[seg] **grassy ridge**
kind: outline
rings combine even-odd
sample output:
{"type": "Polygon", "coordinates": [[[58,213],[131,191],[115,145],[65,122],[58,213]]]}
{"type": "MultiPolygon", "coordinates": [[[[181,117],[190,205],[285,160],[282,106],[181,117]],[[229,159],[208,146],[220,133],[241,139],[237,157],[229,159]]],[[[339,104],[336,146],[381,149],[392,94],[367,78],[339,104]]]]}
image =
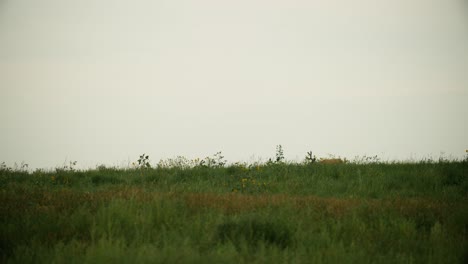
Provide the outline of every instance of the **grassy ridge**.
{"type": "Polygon", "coordinates": [[[90,263],[102,262],[133,263],[239,263],[407,263],[465,263],[468,259],[468,165],[465,161],[410,164],[294,164],[280,163],[251,165],[209,166],[132,169],[123,170],[101,167],[95,170],[82,171],[58,170],[49,172],[39,171],[32,173],[4,169],[0,171],[0,261],[12,263],[38,263],[63,262],[90,263]]]}

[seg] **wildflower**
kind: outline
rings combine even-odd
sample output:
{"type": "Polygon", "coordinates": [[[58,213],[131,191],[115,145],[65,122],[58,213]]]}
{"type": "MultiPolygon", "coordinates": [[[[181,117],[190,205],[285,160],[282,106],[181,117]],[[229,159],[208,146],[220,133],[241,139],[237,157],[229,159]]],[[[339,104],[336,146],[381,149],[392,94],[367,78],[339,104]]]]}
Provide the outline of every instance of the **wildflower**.
{"type": "Polygon", "coordinates": [[[56,177],[55,176],[51,176],[51,180],[54,181],[55,181],[56,177]]]}

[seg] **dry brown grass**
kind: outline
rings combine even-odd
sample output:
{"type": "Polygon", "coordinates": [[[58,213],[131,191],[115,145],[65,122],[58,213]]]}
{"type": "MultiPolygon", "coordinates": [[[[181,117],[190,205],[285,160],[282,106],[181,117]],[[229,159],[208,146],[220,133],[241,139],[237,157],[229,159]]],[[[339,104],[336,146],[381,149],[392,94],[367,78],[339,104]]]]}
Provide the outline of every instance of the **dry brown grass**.
{"type": "Polygon", "coordinates": [[[53,191],[41,190],[26,191],[21,189],[0,192],[0,214],[4,215],[19,214],[24,212],[35,213],[60,212],[74,210],[79,207],[85,205],[92,209],[96,209],[104,204],[116,199],[130,200],[131,199],[143,202],[152,202],[164,199],[183,202],[189,210],[195,211],[206,209],[217,210],[226,214],[233,214],[258,210],[264,208],[287,207],[298,210],[313,210],[326,216],[337,217],[342,217],[359,208],[365,208],[370,211],[390,210],[404,216],[429,215],[441,217],[452,209],[453,205],[429,198],[366,199],[358,198],[326,198],[314,196],[300,196],[281,194],[274,194],[252,195],[229,193],[225,194],[211,193],[195,193],[153,192],[138,188],[130,188],[118,188],[93,192],[85,192],[68,189],[57,190],[53,191]]]}
{"type": "Polygon", "coordinates": [[[319,162],[319,163],[324,164],[340,164],[345,163],[345,161],[341,159],[333,158],[335,159],[321,159],[319,162]]]}
{"type": "Polygon", "coordinates": [[[196,210],[209,208],[219,210],[225,213],[230,214],[257,210],[262,208],[271,207],[281,207],[285,206],[300,210],[305,209],[311,209],[328,216],[337,217],[341,217],[346,215],[359,208],[365,208],[370,212],[375,211],[390,210],[404,216],[425,215],[429,214],[442,218],[445,211],[450,210],[450,204],[432,199],[426,198],[408,198],[386,199],[381,200],[373,199],[343,198],[326,198],[314,196],[294,196],[281,194],[269,195],[220,194],[200,193],[183,194],[186,205],[190,208],[196,210]]]}

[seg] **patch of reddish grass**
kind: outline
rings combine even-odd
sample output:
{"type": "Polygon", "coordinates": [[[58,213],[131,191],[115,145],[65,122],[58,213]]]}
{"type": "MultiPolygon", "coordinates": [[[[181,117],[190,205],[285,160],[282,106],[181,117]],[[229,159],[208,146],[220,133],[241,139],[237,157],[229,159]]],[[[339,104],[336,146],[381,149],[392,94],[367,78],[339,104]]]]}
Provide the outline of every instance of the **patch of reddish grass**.
{"type": "Polygon", "coordinates": [[[61,212],[73,210],[84,204],[93,210],[104,204],[116,199],[128,200],[133,199],[143,202],[149,202],[162,199],[177,200],[184,202],[189,210],[215,209],[227,214],[233,214],[252,211],[269,207],[288,207],[299,210],[307,209],[317,211],[317,213],[332,217],[341,217],[362,206],[371,212],[378,212],[382,210],[390,210],[404,216],[431,215],[441,218],[450,211],[454,204],[428,198],[369,199],[355,198],[326,198],[314,196],[299,196],[280,194],[251,195],[230,193],[226,194],[206,193],[162,193],[148,191],[142,188],[128,187],[121,187],[93,192],[87,192],[69,189],[52,190],[42,189],[35,189],[29,190],[18,188],[11,190],[1,190],[0,195],[0,215],[20,214],[25,212],[34,213],[61,212]]]}

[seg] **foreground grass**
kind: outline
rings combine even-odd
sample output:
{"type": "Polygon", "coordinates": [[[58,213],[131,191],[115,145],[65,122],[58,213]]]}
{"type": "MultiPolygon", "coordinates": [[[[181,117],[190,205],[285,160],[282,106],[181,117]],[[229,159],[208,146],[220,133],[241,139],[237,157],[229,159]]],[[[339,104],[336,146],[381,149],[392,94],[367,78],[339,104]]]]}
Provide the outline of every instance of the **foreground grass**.
{"type": "Polygon", "coordinates": [[[71,171],[59,170],[52,172],[37,171],[31,174],[6,170],[0,171],[0,262],[5,263],[96,263],[105,262],[128,263],[324,263],[467,263],[468,256],[468,165],[462,161],[424,164],[349,164],[321,165],[277,164],[253,166],[236,166],[212,168],[198,167],[189,169],[173,168],[126,170],[104,168],[86,171],[71,171]]]}

